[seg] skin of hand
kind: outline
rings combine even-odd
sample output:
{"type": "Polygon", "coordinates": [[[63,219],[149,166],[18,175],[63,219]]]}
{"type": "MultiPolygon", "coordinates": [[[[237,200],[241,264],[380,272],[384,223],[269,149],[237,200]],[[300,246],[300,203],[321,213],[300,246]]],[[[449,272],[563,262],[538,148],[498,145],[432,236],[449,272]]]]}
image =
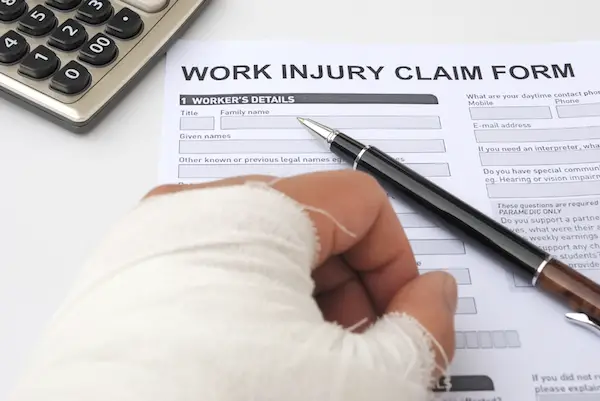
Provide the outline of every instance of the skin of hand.
{"type": "MultiPolygon", "coordinates": [[[[350,170],[306,174],[279,179],[268,176],[242,176],[202,184],[180,185],[164,185],[151,190],[145,198],[182,191],[206,189],[217,186],[240,185],[248,181],[272,183],[271,187],[300,203],[327,211],[342,225],[357,236],[353,237],[343,232],[332,220],[318,213],[308,211],[320,238],[320,254],[313,275],[316,288],[314,296],[326,320],[336,322],[345,327],[353,326],[366,317],[370,323],[387,312],[405,313],[417,319],[441,345],[449,362],[453,360],[455,350],[454,319],[457,301],[457,286],[453,277],[442,271],[419,274],[416,261],[406,236],[386,193],[376,180],[366,174],[350,170]]],[[[435,359],[439,367],[446,368],[444,357],[438,352],[435,359]]]]}

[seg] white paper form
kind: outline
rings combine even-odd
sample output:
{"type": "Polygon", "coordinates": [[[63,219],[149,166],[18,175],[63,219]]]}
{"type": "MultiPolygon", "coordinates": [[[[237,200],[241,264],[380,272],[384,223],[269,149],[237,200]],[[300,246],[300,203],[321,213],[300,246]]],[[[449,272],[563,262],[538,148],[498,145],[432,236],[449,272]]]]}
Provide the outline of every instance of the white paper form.
{"type": "MultiPolygon", "coordinates": [[[[293,175],[312,171],[348,168],[298,123],[295,116],[310,117],[378,147],[600,282],[600,57],[600,43],[536,45],[454,46],[363,46],[265,42],[237,42],[209,43],[181,41],[168,53],[164,132],[161,149],[160,182],[194,183],[245,174],[293,175]]],[[[485,254],[473,243],[440,226],[434,218],[399,199],[391,199],[410,240],[421,271],[445,269],[453,274],[460,286],[456,324],[457,353],[451,370],[453,389],[442,399],[460,401],[600,401],[600,337],[566,322],[563,314],[569,310],[531,287],[528,282],[508,269],[493,255],[485,254]]]]}

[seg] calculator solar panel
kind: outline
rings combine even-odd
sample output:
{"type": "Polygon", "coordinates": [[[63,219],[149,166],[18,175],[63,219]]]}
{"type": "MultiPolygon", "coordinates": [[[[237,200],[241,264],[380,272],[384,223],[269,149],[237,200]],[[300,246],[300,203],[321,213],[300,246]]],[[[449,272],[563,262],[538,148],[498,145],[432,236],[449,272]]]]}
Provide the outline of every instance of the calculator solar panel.
{"type": "Polygon", "coordinates": [[[114,105],[132,83],[165,52],[172,42],[194,18],[209,0],[0,0],[0,94],[58,123],[75,132],[86,132],[114,105]]]}

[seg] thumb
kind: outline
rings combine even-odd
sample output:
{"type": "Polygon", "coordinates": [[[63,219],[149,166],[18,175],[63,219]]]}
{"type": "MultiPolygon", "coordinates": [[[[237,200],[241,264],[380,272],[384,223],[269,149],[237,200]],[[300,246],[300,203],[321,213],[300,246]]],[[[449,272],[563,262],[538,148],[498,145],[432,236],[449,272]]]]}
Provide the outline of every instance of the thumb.
{"type": "Polygon", "coordinates": [[[394,296],[387,309],[386,313],[395,312],[408,314],[417,320],[437,341],[445,353],[445,357],[437,349],[436,358],[437,365],[444,370],[454,357],[455,343],[454,318],[457,302],[457,287],[455,279],[448,273],[438,271],[418,276],[407,284],[394,296]]]}

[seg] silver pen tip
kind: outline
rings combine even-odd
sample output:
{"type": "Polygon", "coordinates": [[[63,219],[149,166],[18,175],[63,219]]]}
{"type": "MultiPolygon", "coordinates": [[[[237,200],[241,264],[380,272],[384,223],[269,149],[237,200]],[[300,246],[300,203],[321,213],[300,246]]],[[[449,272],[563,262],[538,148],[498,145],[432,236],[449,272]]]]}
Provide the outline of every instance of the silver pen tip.
{"type": "Polygon", "coordinates": [[[325,140],[329,143],[331,143],[337,134],[337,131],[324,125],[310,119],[301,117],[297,117],[298,121],[311,131],[315,135],[325,140]]]}

